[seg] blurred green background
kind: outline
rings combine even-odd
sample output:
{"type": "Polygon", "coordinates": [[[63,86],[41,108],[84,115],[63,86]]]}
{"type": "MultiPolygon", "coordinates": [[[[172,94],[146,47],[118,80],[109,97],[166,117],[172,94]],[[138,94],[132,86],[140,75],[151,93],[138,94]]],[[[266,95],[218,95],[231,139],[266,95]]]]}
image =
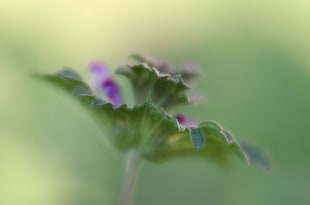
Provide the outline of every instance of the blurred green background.
{"type": "MultiPolygon", "coordinates": [[[[180,204],[245,205],[278,204],[309,204],[310,176],[309,150],[310,98],[310,5],[309,1],[245,0],[216,1],[208,0],[177,0],[165,1],[119,0],[115,1],[83,0],[70,1],[2,0],[0,4],[0,205],[88,205],[117,204],[123,174],[124,158],[110,144],[89,115],[71,98],[53,87],[34,79],[31,75],[35,72],[53,72],[65,65],[73,67],[88,77],[86,66],[89,61],[95,58],[103,59],[112,70],[128,61],[127,56],[134,52],[149,54],[178,63],[191,61],[200,66],[202,75],[193,85],[196,94],[205,96],[200,104],[178,110],[200,120],[211,119],[218,121],[240,138],[255,142],[268,150],[274,164],[273,170],[268,174],[238,162],[230,169],[225,169],[202,159],[182,158],[159,165],[143,162],[137,187],[134,205],[180,204]]],[[[125,79],[117,78],[121,83],[125,79]]]]}

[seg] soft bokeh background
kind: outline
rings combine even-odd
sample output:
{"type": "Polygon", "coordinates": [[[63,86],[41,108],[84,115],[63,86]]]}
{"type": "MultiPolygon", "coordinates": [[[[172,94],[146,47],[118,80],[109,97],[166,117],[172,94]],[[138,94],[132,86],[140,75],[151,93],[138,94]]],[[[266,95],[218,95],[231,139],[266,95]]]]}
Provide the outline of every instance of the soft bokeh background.
{"type": "Polygon", "coordinates": [[[177,63],[192,61],[199,65],[203,76],[192,85],[197,93],[206,97],[200,104],[179,110],[199,119],[212,119],[218,121],[240,138],[256,142],[269,151],[274,163],[273,172],[265,173],[237,161],[231,169],[224,169],[208,161],[190,158],[184,158],[157,165],[143,162],[137,187],[135,205],[180,204],[244,205],[279,204],[309,204],[310,176],[309,150],[310,98],[310,3],[304,0],[280,1],[275,0],[261,1],[232,0],[228,1],[194,0],[147,1],[137,0],[98,1],[66,0],[43,1],[27,0],[1,0],[0,5],[0,205],[86,205],[117,204],[123,171],[123,156],[112,147],[89,115],[71,98],[54,88],[31,77],[34,72],[53,72],[65,65],[71,66],[87,76],[86,66],[88,61],[94,58],[104,59],[112,70],[127,61],[127,56],[133,52],[146,53],[177,63]]]}

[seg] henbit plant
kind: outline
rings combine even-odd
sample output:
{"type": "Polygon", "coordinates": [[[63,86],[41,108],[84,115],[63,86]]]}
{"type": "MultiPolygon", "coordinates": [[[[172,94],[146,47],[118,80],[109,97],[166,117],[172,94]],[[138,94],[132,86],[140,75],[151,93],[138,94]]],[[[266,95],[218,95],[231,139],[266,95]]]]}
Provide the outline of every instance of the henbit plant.
{"type": "Polygon", "coordinates": [[[197,74],[191,64],[179,70],[166,63],[147,60],[141,56],[135,54],[134,57],[139,62],[137,63],[121,67],[115,72],[128,78],[133,88],[133,94],[136,106],[130,107],[122,100],[119,87],[113,79],[104,65],[98,61],[90,63],[90,68],[93,79],[93,89],[83,81],[80,75],[71,69],[65,68],[55,74],[46,74],[38,76],[60,87],[67,92],[74,95],[96,119],[116,148],[127,155],[125,177],[120,201],[120,205],[127,205],[131,203],[138,169],[141,159],[156,163],[166,161],[181,156],[197,156],[210,159],[222,164],[226,164],[232,156],[237,156],[249,165],[254,165],[264,170],[268,170],[272,167],[270,161],[264,151],[254,145],[237,140],[231,133],[213,121],[205,121],[198,123],[193,119],[180,114],[170,115],[171,109],[177,106],[191,104],[187,93],[189,89],[188,84],[197,74]]]}

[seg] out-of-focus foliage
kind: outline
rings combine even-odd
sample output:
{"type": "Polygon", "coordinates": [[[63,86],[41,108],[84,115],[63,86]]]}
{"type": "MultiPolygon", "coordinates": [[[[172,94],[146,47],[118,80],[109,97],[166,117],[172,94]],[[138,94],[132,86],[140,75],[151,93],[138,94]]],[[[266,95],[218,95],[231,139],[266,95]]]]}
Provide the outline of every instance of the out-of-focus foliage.
{"type": "MultiPolygon", "coordinates": [[[[131,52],[147,53],[177,62],[192,61],[199,65],[205,79],[194,83],[194,88],[207,99],[184,112],[202,119],[212,119],[219,121],[235,134],[243,139],[254,141],[270,150],[275,169],[269,174],[263,174],[251,168],[247,169],[242,166],[236,166],[228,170],[216,167],[213,163],[191,158],[177,160],[157,166],[144,162],[136,193],[135,204],[198,204],[203,201],[213,204],[250,204],[254,205],[269,204],[309,204],[308,194],[310,166],[308,162],[310,139],[308,135],[308,125],[310,121],[310,69],[309,55],[310,51],[309,1],[247,1],[243,0],[219,1],[146,1],[67,1],[5,0],[0,3],[0,159],[0,205],[42,205],[115,204],[119,193],[124,159],[109,146],[101,132],[94,124],[92,118],[86,119],[78,104],[69,100],[55,89],[49,93],[42,92],[47,89],[31,77],[32,72],[51,72],[63,66],[69,65],[79,69],[81,73],[86,74],[85,63],[94,58],[106,59],[114,67],[125,60],[131,52]]],[[[130,89],[121,91],[130,101],[130,89]]],[[[126,81],[119,80],[120,85],[129,85],[126,81]]]]}

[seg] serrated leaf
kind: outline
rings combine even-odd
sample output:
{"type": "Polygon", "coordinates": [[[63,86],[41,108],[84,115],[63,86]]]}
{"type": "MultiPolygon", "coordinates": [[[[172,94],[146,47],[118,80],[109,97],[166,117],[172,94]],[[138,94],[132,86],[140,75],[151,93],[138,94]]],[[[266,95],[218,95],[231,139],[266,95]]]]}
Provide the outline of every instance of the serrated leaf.
{"type": "Polygon", "coordinates": [[[203,131],[201,130],[203,129],[197,128],[189,128],[189,134],[191,142],[193,145],[196,151],[197,151],[203,148],[206,142],[206,136],[205,136],[203,131]]]}
{"type": "Polygon", "coordinates": [[[157,71],[156,68],[150,66],[146,64],[136,64],[134,65],[125,67],[117,69],[117,73],[121,74],[127,77],[130,81],[133,87],[135,97],[137,104],[140,104],[149,101],[153,102],[155,105],[160,106],[166,109],[177,105],[190,103],[186,92],[189,88],[182,80],[181,76],[172,76],[168,74],[162,74],[157,71]]]}

